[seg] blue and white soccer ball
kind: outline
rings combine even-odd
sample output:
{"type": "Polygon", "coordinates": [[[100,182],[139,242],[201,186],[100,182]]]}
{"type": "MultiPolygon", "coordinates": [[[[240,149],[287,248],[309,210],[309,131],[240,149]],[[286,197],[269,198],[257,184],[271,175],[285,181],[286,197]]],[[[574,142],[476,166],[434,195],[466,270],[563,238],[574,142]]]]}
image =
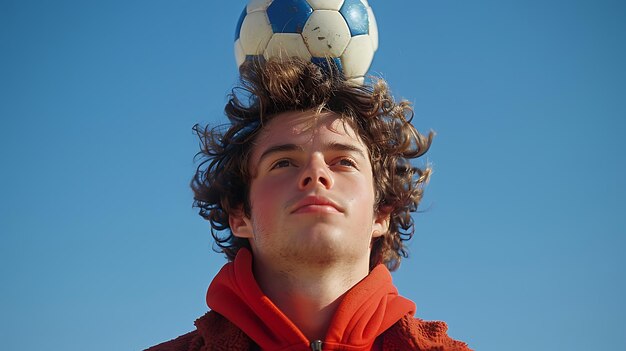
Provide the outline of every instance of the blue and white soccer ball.
{"type": "Polygon", "coordinates": [[[378,30],[373,12],[367,0],[250,0],[240,17],[235,34],[235,55],[238,67],[248,58],[261,55],[266,59],[273,57],[299,57],[318,63],[325,63],[327,58],[331,58],[347,79],[361,85],[378,47],[378,30]]]}

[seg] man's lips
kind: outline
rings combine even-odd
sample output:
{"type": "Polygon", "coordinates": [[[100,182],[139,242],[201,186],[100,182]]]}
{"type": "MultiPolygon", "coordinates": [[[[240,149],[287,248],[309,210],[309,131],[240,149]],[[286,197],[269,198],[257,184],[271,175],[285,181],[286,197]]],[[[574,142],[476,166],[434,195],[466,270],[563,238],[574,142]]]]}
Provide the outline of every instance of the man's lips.
{"type": "Polygon", "coordinates": [[[313,212],[332,213],[336,213],[343,212],[342,208],[335,202],[325,197],[321,196],[307,196],[296,203],[293,207],[292,213],[306,213],[313,212]]]}

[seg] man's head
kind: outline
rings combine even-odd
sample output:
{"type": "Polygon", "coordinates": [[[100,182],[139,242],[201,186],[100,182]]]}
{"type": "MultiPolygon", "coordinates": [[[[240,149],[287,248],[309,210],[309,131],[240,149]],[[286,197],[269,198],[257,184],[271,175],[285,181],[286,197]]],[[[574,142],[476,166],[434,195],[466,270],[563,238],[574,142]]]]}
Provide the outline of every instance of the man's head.
{"type": "MultiPolygon", "coordinates": [[[[289,231],[297,221],[281,221],[281,214],[297,210],[303,203],[319,201],[331,203],[324,207],[308,207],[307,211],[323,211],[314,215],[295,213],[304,223],[317,217],[317,228],[326,234],[336,218],[325,212],[336,210],[350,220],[337,225],[349,228],[352,220],[352,230],[361,231],[366,248],[371,244],[369,267],[383,262],[392,270],[398,267],[401,258],[407,254],[404,244],[413,234],[413,222],[410,213],[415,211],[422,195],[422,188],[431,172],[411,166],[410,161],[426,152],[432,140],[432,133],[427,138],[418,133],[410,123],[413,114],[408,102],[395,103],[382,80],[373,87],[354,86],[310,63],[298,60],[277,61],[250,62],[241,67],[241,87],[233,90],[225,110],[231,122],[227,131],[195,127],[202,143],[201,155],[203,159],[192,182],[195,198],[194,205],[200,208],[200,214],[211,223],[213,235],[219,248],[232,260],[240,247],[251,247],[249,239],[256,235],[254,245],[276,245],[284,241],[262,241],[263,229],[289,231]],[[260,203],[262,198],[273,195],[274,209],[270,211],[260,203]]],[[[346,239],[345,234],[329,235],[328,240],[346,239]]],[[[303,242],[293,241],[291,247],[303,242]]]]}

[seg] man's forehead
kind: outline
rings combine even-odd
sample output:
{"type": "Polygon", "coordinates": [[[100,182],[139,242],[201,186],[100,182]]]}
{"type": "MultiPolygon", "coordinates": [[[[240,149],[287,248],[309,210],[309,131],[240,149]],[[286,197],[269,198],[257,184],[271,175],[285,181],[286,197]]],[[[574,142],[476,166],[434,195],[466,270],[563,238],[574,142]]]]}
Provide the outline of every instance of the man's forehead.
{"type": "Polygon", "coordinates": [[[348,136],[361,144],[361,139],[356,132],[349,121],[341,115],[331,111],[320,111],[308,110],[306,111],[290,111],[279,114],[270,119],[262,129],[257,140],[268,139],[272,139],[278,141],[281,139],[302,139],[308,142],[307,138],[315,137],[321,130],[327,130],[342,136],[348,136]]]}

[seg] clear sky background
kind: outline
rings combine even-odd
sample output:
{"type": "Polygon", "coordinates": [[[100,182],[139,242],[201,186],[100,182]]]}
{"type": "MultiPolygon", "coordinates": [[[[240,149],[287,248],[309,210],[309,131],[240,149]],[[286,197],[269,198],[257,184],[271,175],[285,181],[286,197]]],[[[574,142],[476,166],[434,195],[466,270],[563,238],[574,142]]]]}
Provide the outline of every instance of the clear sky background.
{"type": "MultiPolygon", "coordinates": [[[[393,276],[401,293],[417,302],[419,317],[448,321],[451,336],[467,341],[475,350],[626,350],[625,166],[626,162],[626,2],[619,0],[484,0],[474,1],[370,0],[380,29],[380,45],[371,72],[387,78],[396,96],[415,102],[415,124],[421,131],[436,130],[437,136],[428,157],[435,171],[417,221],[417,231],[410,248],[412,255],[393,276]]],[[[196,123],[222,124],[226,95],[238,78],[232,47],[235,24],[246,1],[140,1],[0,0],[0,336],[3,350],[138,350],[192,330],[194,320],[205,312],[204,292],[225,259],[212,251],[208,224],[197,215],[188,184],[195,169],[193,158],[199,145],[190,128],[196,123]]]]}

